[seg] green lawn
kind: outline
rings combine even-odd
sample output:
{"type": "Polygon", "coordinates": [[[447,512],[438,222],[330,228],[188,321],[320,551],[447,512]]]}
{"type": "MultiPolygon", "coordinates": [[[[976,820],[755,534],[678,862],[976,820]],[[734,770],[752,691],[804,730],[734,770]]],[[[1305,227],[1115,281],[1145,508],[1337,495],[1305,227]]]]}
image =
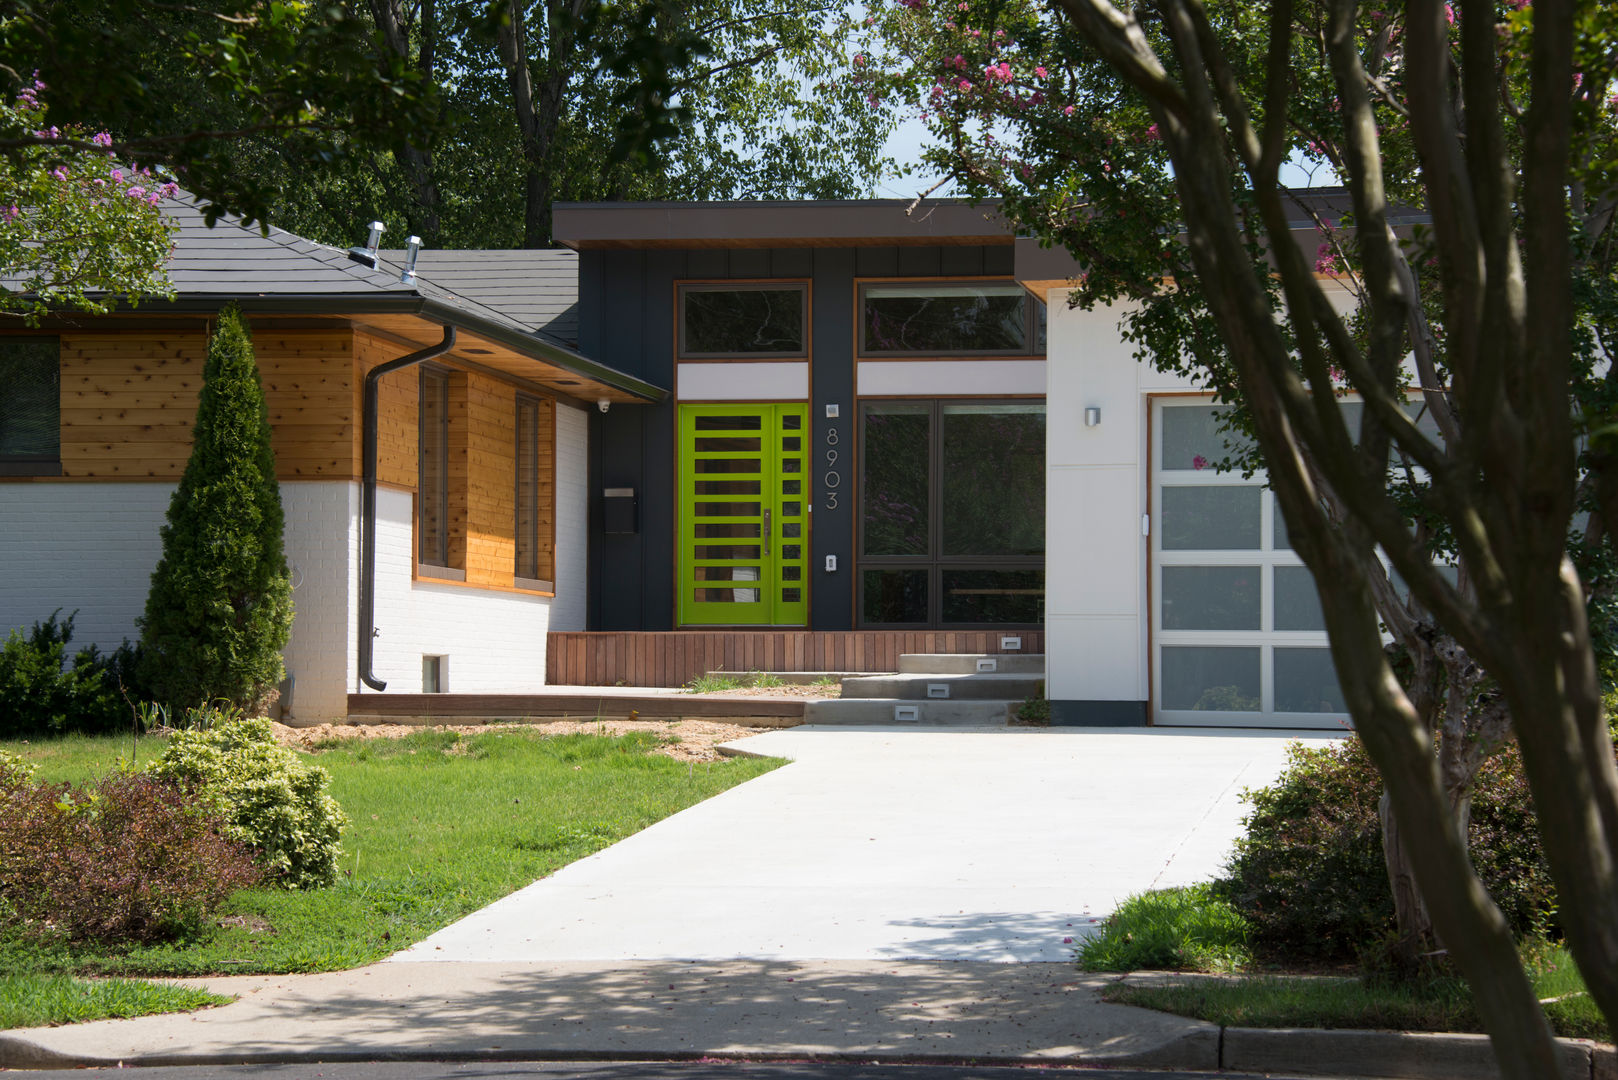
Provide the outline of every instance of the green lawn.
{"type": "Polygon", "coordinates": [[[112,1018],[127,1018],[157,1013],[190,1010],[231,1002],[231,998],[187,987],[125,979],[84,980],[58,975],[31,974],[25,975],[0,975],[0,1029],[54,1025],[112,1018]]]}
{"type": "MultiPolygon", "coordinates": [[[[236,894],[219,915],[223,923],[195,939],[166,945],[124,948],[43,948],[14,938],[0,937],[0,972],[179,975],[335,970],[372,962],[545,875],[678,811],[782,764],[779,760],[739,759],[693,765],[650,753],[658,741],[653,735],[543,737],[519,730],[462,737],[454,732],[418,731],[403,738],[332,743],[314,758],[332,774],[331,791],[352,819],[343,839],[343,880],[331,889],[303,892],[252,888],[236,894]]],[[[40,778],[81,781],[105,772],[132,749],[126,737],[0,743],[38,765],[40,778]]],[[[159,755],[160,743],[147,737],[138,744],[139,761],[159,755]]]]}

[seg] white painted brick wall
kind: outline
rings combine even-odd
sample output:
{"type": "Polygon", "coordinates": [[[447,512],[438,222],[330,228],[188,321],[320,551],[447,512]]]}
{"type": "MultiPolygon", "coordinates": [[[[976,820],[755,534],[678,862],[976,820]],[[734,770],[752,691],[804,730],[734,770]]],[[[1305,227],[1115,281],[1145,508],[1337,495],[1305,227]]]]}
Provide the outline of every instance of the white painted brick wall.
{"type": "Polygon", "coordinates": [[[556,494],[556,597],[552,606],[550,628],[557,631],[582,631],[586,629],[588,488],[587,484],[588,414],[583,410],[559,403],[556,410],[557,444],[555,488],[556,494]]]}
{"type": "Polygon", "coordinates": [[[117,647],[124,639],[139,637],[134,621],[143,613],[151,574],[161,554],[159,530],[175,487],[173,483],[31,483],[0,483],[0,637],[15,627],[27,628],[60,607],[64,616],[78,609],[73,647],[94,644],[107,651],[117,647]]]}
{"type": "Polygon", "coordinates": [[[346,717],[346,694],[356,678],[354,648],[357,627],[359,484],[345,481],[282,483],[282,498],[285,521],[285,551],[292,574],[295,621],[284,657],[287,671],[296,680],[292,695],[292,721],[306,725],[346,717]]]}
{"type": "MultiPolygon", "coordinates": [[[[60,607],[65,614],[77,610],[74,646],[94,644],[108,651],[139,634],[134,622],[144,610],[151,574],[161,555],[160,529],[176,485],[166,482],[75,483],[0,484],[0,623],[0,634],[31,625],[60,607]]],[[[284,660],[298,680],[293,702],[298,718],[307,722],[343,717],[349,676],[345,658],[352,636],[347,597],[353,593],[351,560],[358,500],[355,483],[298,483],[282,484],[286,554],[293,569],[295,622],[284,660]]]]}
{"type": "Polygon", "coordinates": [[[412,579],[412,499],[410,493],[381,488],[378,492],[377,568],[375,614],[379,635],[375,640],[374,671],[391,692],[420,692],[423,655],[448,656],[445,689],[451,692],[519,692],[544,686],[545,636],[550,622],[551,599],[412,579]]]}

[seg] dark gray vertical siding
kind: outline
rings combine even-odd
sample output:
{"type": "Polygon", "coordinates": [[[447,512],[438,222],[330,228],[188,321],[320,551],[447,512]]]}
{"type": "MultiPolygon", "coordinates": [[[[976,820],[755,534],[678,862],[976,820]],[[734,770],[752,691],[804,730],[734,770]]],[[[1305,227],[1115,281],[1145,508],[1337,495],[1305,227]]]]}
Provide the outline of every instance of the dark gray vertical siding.
{"type": "Polygon", "coordinates": [[[856,418],[852,337],[855,252],[852,248],[814,249],[812,402],[810,408],[810,502],[813,507],[809,572],[811,579],[811,626],[818,630],[845,630],[853,627],[852,601],[854,496],[856,490],[853,453],[856,418]],[[836,428],[839,459],[835,467],[840,477],[836,510],[827,507],[825,483],[828,428],[836,428]],[[828,573],[824,566],[826,555],[836,555],[839,569],[828,573]],[[839,419],[826,418],[826,405],[839,405],[839,419]]]}

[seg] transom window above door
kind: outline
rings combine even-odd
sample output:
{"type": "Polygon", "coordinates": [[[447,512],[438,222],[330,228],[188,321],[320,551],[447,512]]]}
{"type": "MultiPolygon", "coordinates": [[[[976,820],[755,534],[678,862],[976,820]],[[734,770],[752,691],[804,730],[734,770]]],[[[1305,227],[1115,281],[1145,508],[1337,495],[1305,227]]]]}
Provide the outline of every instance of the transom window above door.
{"type": "Polygon", "coordinates": [[[867,283],[860,286],[859,352],[863,356],[1011,356],[1044,354],[1044,306],[1016,282],[917,282],[913,283],[867,283]]]}
{"type": "Polygon", "coordinates": [[[808,284],[804,283],[747,283],[679,284],[679,355],[681,359],[783,359],[807,357],[808,284]]]}

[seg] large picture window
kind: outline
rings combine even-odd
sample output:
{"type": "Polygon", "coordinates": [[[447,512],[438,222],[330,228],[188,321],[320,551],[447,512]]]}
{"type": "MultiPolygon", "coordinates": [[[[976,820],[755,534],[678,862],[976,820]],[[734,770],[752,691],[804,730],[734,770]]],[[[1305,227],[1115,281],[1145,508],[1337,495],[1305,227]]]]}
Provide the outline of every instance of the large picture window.
{"type": "Polygon", "coordinates": [[[807,355],[807,285],[800,283],[729,283],[723,284],[686,284],[679,286],[679,354],[682,359],[779,358],[800,358],[807,355]]]}
{"type": "Polygon", "coordinates": [[[1010,356],[1044,353],[1043,306],[1016,282],[969,282],[965,283],[927,283],[865,284],[860,287],[860,353],[864,356],[966,356],[983,355],[1010,356]]]}
{"type": "Polygon", "coordinates": [[[861,421],[862,500],[860,526],[859,609],[863,626],[1034,626],[1043,618],[1045,529],[1045,404],[1032,401],[969,402],[904,400],[863,402],[861,421]]]}
{"type": "Polygon", "coordinates": [[[60,472],[60,345],[57,337],[29,336],[0,339],[0,475],[41,474],[60,472]]]}

